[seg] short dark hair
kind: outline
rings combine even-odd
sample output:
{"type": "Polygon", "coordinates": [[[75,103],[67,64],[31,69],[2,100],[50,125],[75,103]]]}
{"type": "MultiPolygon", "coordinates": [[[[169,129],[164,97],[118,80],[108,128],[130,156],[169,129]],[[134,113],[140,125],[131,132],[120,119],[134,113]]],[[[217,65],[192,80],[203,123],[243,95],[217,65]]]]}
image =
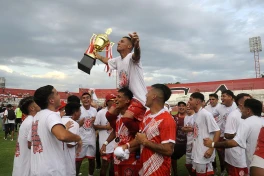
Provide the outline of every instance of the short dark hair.
{"type": "Polygon", "coordinates": [[[232,98],[236,98],[235,97],[234,93],[230,90],[226,90],[222,91],[222,94],[226,94],[232,97],[232,98]]]}
{"type": "Polygon", "coordinates": [[[36,90],[34,94],[34,100],[37,105],[42,109],[46,109],[48,106],[48,102],[49,96],[53,94],[53,92],[52,91],[54,87],[50,85],[46,85],[46,86],[41,87],[36,90]]]}
{"type": "Polygon", "coordinates": [[[215,93],[211,93],[213,94],[209,94],[209,97],[213,97],[217,99],[218,99],[218,95],[215,93]]]}
{"type": "Polygon", "coordinates": [[[80,103],[73,102],[69,102],[71,103],[66,104],[65,109],[66,116],[70,116],[74,114],[76,112],[80,110],[78,109],[82,106],[81,105],[80,103]]]}
{"type": "Polygon", "coordinates": [[[133,93],[126,87],[122,87],[124,88],[119,89],[118,92],[122,93],[130,100],[132,100],[133,96],[133,93]]]}
{"type": "Polygon", "coordinates": [[[10,108],[13,106],[10,104],[9,104],[5,107],[10,108]]]}
{"type": "Polygon", "coordinates": [[[182,101],[180,101],[180,103],[179,101],[177,105],[180,106],[182,103],[185,107],[186,105],[186,103],[182,101]]]}
{"type": "Polygon", "coordinates": [[[72,103],[73,102],[81,104],[80,103],[80,98],[78,96],[74,95],[70,95],[67,99],[67,103],[72,103]]]}
{"type": "Polygon", "coordinates": [[[195,92],[191,94],[191,97],[197,99],[201,100],[202,103],[204,100],[204,95],[201,93],[199,92],[195,92]]]}
{"type": "Polygon", "coordinates": [[[80,96],[83,97],[85,95],[89,95],[91,99],[91,94],[87,92],[85,92],[80,96]]]}
{"type": "Polygon", "coordinates": [[[29,110],[28,109],[30,105],[31,104],[35,101],[34,100],[33,96],[28,96],[30,97],[26,97],[20,100],[19,105],[20,109],[22,112],[23,113],[27,115],[29,115],[29,110]]]}
{"type": "Polygon", "coordinates": [[[238,101],[244,97],[247,96],[251,98],[252,98],[251,95],[250,95],[246,93],[242,93],[238,94],[235,98],[235,102],[238,107],[238,101]]]}
{"type": "Polygon", "coordinates": [[[132,41],[131,37],[127,36],[125,36],[121,38],[125,38],[129,40],[132,46],[132,50],[134,46],[134,44],[132,42],[132,41]]]}
{"type": "Polygon", "coordinates": [[[261,116],[262,110],[262,103],[258,100],[251,98],[253,99],[246,99],[244,103],[244,107],[246,107],[250,109],[252,110],[250,111],[252,111],[254,115],[259,116],[261,116]]]}
{"type": "Polygon", "coordinates": [[[163,98],[163,103],[164,103],[170,98],[171,94],[171,89],[167,86],[163,84],[155,84],[150,87],[160,90],[158,91],[161,91],[163,98]]]}

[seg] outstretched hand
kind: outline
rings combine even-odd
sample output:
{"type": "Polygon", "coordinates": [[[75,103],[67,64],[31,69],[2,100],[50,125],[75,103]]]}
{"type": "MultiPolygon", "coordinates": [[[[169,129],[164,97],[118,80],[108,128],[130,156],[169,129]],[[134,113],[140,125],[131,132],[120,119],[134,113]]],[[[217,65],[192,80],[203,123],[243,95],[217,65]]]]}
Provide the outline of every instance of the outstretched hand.
{"type": "Polygon", "coordinates": [[[140,42],[138,34],[135,32],[131,33],[133,34],[127,34],[131,37],[131,41],[136,49],[137,48],[139,47],[139,40],[140,42]]]}

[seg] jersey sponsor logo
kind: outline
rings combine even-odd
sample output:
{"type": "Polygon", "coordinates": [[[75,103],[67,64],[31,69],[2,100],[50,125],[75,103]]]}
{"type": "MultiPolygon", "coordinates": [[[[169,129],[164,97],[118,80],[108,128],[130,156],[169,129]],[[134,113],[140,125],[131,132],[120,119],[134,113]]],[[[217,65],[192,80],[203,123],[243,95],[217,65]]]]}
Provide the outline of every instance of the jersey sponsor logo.
{"type": "Polygon", "coordinates": [[[83,126],[84,129],[88,129],[91,128],[93,123],[92,124],[92,119],[88,117],[85,117],[85,120],[83,126]]]}
{"type": "Polygon", "coordinates": [[[124,87],[128,87],[129,85],[128,73],[124,70],[121,70],[119,73],[119,86],[120,88],[124,87]]]}
{"type": "Polygon", "coordinates": [[[40,120],[35,121],[37,122],[32,122],[32,136],[31,134],[32,142],[33,152],[35,155],[38,151],[39,153],[43,152],[43,148],[41,140],[38,134],[38,121],[40,120]]]}
{"type": "Polygon", "coordinates": [[[18,140],[16,143],[15,156],[18,157],[20,156],[20,148],[18,140]]]}

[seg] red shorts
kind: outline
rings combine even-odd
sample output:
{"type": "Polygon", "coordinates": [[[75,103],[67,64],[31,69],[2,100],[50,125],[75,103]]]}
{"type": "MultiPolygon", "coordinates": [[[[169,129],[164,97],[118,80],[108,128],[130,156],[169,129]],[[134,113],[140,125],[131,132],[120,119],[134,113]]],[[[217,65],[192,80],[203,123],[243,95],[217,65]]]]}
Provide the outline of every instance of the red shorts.
{"type": "Polygon", "coordinates": [[[227,166],[227,171],[229,176],[243,176],[248,174],[248,170],[247,166],[246,168],[238,168],[231,165],[227,163],[226,162],[227,166]]]}
{"type": "Polygon", "coordinates": [[[129,106],[125,113],[126,115],[126,113],[131,115],[139,121],[142,121],[146,111],[146,109],[141,103],[141,102],[136,99],[133,98],[131,101],[129,106]]]}
{"type": "Polygon", "coordinates": [[[102,160],[110,161],[113,160],[113,153],[109,153],[101,156],[102,160]]]}
{"type": "Polygon", "coordinates": [[[142,165],[140,164],[132,165],[134,164],[114,164],[114,170],[115,176],[138,176],[139,174],[139,170],[141,169],[142,165]]]}

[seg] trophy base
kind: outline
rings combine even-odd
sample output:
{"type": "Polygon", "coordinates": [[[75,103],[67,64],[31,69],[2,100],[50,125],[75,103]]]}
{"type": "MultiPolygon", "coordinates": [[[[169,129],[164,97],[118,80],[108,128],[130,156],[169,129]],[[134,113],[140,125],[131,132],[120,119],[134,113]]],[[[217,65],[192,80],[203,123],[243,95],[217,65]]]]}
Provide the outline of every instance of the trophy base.
{"type": "Polygon", "coordinates": [[[93,66],[94,64],[95,66],[96,60],[94,58],[86,54],[85,53],[81,61],[79,62],[78,63],[78,69],[79,69],[88,74],[90,74],[91,70],[93,66]]]}

